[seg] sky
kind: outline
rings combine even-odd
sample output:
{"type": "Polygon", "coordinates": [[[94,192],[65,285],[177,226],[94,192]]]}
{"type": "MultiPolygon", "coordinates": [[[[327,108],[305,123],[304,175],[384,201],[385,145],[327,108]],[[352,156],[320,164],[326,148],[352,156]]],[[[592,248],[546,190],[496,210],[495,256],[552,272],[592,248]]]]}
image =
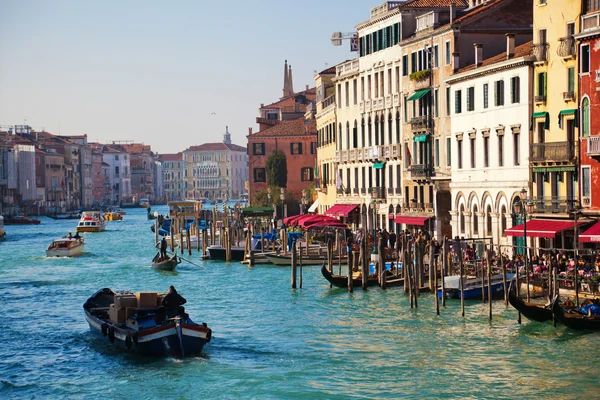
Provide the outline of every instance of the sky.
{"type": "Polygon", "coordinates": [[[384,2],[309,0],[299,2],[267,0],[237,1],[212,1],[196,0],[152,1],[0,0],[0,126],[27,124],[36,129],[64,135],[88,134],[88,141],[108,142],[128,140],[150,144],[155,153],[175,153],[194,145],[222,140],[227,125],[234,143],[246,146],[249,126],[257,131],[256,117],[261,103],[267,104],[277,101],[282,94],[284,60],[292,66],[295,92],[314,85],[314,73],[354,57],[347,40],[338,48],[329,42],[332,31],[353,32],[355,25],[368,19],[370,8],[384,2]]]}

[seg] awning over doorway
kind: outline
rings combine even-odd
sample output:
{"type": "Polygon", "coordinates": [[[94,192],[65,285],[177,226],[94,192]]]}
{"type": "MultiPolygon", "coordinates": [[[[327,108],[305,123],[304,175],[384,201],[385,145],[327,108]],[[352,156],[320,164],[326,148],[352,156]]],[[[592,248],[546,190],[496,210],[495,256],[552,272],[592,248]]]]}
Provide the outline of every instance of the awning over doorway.
{"type": "Polygon", "coordinates": [[[533,173],[534,172],[574,172],[575,170],[575,166],[563,166],[561,167],[536,167],[532,168],[533,173]]]}
{"type": "Polygon", "coordinates": [[[429,217],[409,216],[405,216],[399,215],[394,218],[394,222],[396,223],[400,223],[408,225],[413,225],[424,226],[426,221],[430,218],[429,217]]]}
{"type": "Polygon", "coordinates": [[[532,126],[530,130],[533,130],[534,126],[534,120],[540,118],[545,118],[544,125],[544,129],[549,129],[550,125],[550,120],[549,113],[547,112],[534,112],[532,116],[532,126]]]}
{"type": "Polygon", "coordinates": [[[600,222],[596,222],[594,225],[581,234],[579,236],[579,240],[580,242],[589,243],[599,243],[600,241],[600,222]]]}
{"type": "Polygon", "coordinates": [[[560,110],[558,117],[558,122],[559,128],[561,128],[562,130],[563,124],[563,117],[565,116],[574,115],[574,127],[577,128],[578,126],[578,119],[579,121],[578,114],[578,110],[576,109],[568,109],[564,110],[560,110]]]}
{"type": "Polygon", "coordinates": [[[356,204],[337,204],[335,205],[334,205],[325,212],[325,216],[326,215],[333,217],[348,217],[349,213],[353,211],[358,205],[356,204]]]}
{"type": "MultiPolygon", "coordinates": [[[[575,225],[574,220],[549,220],[537,219],[529,221],[525,224],[518,225],[505,230],[504,236],[524,236],[524,228],[526,228],[527,237],[531,237],[554,238],[556,234],[569,229],[573,229],[575,225]]],[[[584,222],[578,221],[578,226],[584,222]]]]}
{"type": "Polygon", "coordinates": [[[384,163],[374,163],[373,166],[374,169],[383,169],[384,165],[384,163]]]}
{"type": "Polygon", "coordinates": [[[412,94],[407,100],[408,101],[412,101],[421,99],[423,97],[429,93],[431,89],[428,88],[426,89],[419,90],[412,94]]]}
{"type": "Polygon", "coordinates": [[[424,134],[420,135],[415,135],[413,138],[414,142],[426,142],[427,140],[428,135],[427,134],[424,134]]]}
{"type": "Polygon", "coordinates": [[[308,212],[311,213],[316,212],[316,211],[318,207],[318,199],[309,207],[308,212]]]}

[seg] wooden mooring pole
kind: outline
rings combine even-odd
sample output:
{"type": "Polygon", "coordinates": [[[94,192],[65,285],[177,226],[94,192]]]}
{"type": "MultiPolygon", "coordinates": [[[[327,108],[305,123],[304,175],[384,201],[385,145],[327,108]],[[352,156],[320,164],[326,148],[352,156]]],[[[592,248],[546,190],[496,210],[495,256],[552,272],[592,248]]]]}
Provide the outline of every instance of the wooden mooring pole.
{"type": "Polygon", "coordinates": [[[296,289],[296,276],[297,270],[296,272],[297,260],[297,253],[296,248],[297,250],[297,244],[295,240],[292,245],[291,263],[292,269],[292,289],[296,289]]]}

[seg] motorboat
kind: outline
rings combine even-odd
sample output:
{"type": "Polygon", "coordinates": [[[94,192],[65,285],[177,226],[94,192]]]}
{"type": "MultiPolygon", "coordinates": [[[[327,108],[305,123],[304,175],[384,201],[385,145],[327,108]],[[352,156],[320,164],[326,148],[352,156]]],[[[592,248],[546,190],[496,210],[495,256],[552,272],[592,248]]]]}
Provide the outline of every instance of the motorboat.
{"type": "Polygon", "coordinates": [[[105,230],[105,222],[100,211],[84,211],[78,224],[76,228],[76,232],[100,232],[105,230]]]}
{"type": "MultiPolygon", "coordinates": [[[[487,300],[488,294],[488,280],[487,276],[482,277],[468,276],[463,276],[463,290],[465,299],[482,299],[482,293],[487,300]]],[[[453,275],[444,277],[445,291],[447,298],[456,299],[461,299],[461,280],[459,275],[453,275]]],[[[491,282],[492,298],[501,298],[504,294],[504,283],[503,274],[496,274],[491,277],[491,282]]],[[[515,278],[515,274],[506,274],[507,287],[515,278]]],[[[442,290],[438,288],[438,297],[442,298],[442,290]]]]}
{"type": "Polygon", "coordinates": [[[149,208],[150,206],[150,204],[149,199],[145,198],[141,198],[139,202],[139,205],[144,208],[149,208]]]}
{"type": "Polygon", "coordinates": [[[64,238],[55,239],[46,250],[46,257],[73,257],[78,256],[82,254],[85,243],[83,238],[74,238],[62,237],[64,238]]]}
{"type": "Polygon", "coordinates": [[[177,310],[169,310],[162,305],[162,300],[169,294],[161,294],[154,292],[139,292],[135,294],[125,291],[118,292],[104,287],[91,296],[84,304],[85,317],[93,334],[102,340],[108,342],[121,349],[148,356],[163,357],[181,357],[200,353],[206,344],[211,340],[212,332],[206,323],[199,324],[193,321],[180,305],[177,310]]]}
{"type": "Polygon", "coordinates": [[[116,212],[108,212],[104,214],[104,219],[107,221],[122,221],[123,219],[122,215],[120,213],[116,212]]]}
{"type": "Polygon", "coordinates": [[[14,216],[5,217],[4,220],[4,224],[7,225],[36,225],[40,224],[40,220],[19,215],[14,216]]]}
{"type": "MultiPolygon", "coordinates": [[[[219,245],[207,246],[208,258],[212,260],[226,260],[226,251],[225,247],[219,245]]],[[[242,247],[235,247],[231,246],[231,256],[230,261],[243,261],[244,259],[245,249],[242,247]]]]}

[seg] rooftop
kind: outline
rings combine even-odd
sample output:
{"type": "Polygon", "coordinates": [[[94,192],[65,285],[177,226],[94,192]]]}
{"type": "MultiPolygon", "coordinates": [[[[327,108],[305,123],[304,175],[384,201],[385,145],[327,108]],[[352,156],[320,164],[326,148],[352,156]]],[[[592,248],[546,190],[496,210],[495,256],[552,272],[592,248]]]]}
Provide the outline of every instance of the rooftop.
{"type": "Polygon", "coordinates": [[[291,120],[286,120],[282,121],[276,125],[267,129],[248,136],[249,138],[260,137],[270,137],[293,136],[313,135],[316,134],[316,123],[314,119],[306,120],[302,118],[291,120]]]}

